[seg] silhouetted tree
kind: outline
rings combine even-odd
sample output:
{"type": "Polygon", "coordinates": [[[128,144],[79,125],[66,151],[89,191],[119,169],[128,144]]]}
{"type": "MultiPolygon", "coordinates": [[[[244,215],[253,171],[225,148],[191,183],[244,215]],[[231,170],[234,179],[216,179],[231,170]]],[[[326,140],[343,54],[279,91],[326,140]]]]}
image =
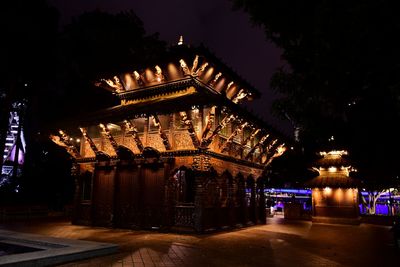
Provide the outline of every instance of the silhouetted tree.
{"type": "Polygon", "coordinates": [[[97,11],[89,12],[75,18],[72,23],[62,29],[58,27],[58,14],[56,10],[48,6],[44,0],[20,1],[6,1],[5,8],[0,9],[0,23],[3,38],[0,44],[0,105],[1,113],[0,120],[1,126],[0,139],[5,137],[4,131],[7,125],[9,105],[14,99],[28,99],[28,108],[25,123],[27,138],[27,151],[24,174],[21,178],[21,191],[26,200],[34,200],[54,204],[55,209],[71,200],[74,180],[70,177],[71,158],[48,139],[48,132],[59,130],[54,127],[62,125],[61,121],[84,115],[84,113],[110,105],[117,104],[116,99],[110,98],[110,93],[95,87],[94,82],[125,71],[147,66],[165,51],[165,43],[159,40],[157,34],[147,35],[141,21],[132,11],[114,14],[97,11]]]}
{"type": "MultiPolygon", "coordinates": [[[[4,142],[7,132],[7,128],[10,108],[12,103],[17,100],[25,99],[31,102],[43,93],[43,88],[46,88],[50,77],[54,74],[53,70],[57,31],[58,12],[47,4],[44,0],[34,0],[30,1],[17,0],[13,1],[5,1],[2,5],[0,11],[0,31],[1,35],[0,48],[0,56],[1,60],[0,67],[0,151],[4,151],[4,142]]],[[[1,164],[3,158],[0,158],[0,170],[1,164]]]]}
{"type": "Polygon", "coordinates": [[[399,49],[400,41],[397,37],[400,27],[395,3],[387,0],[377,1],[350,1],[345,2],[333,1],[279,1],[233,0],[236,7],[243,9],[249,13],[253,22],[264,29],[266,37],[283,50],[282,58],[288,63],[274,74],[271,81],[271,87],[283,95],[274,105],[275,113],[283,117],[289,117],[301,130],[302,143],[311,150],[322,149],[327,142],[330,147],[346,148],[358,166],[363,178],[381,179],[391,179],[398,174],[398,153],[400,146],[399,131],[394,128],[400,122],[400,84],[397,76],[400,71],[400,54],[399,49]]]}

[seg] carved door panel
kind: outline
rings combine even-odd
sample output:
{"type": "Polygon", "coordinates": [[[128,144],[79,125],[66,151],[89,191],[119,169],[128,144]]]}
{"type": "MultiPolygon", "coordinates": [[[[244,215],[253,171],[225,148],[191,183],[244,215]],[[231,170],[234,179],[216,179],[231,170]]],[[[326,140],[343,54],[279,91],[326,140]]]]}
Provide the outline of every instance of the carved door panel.
{"type": "Polygon", "coordinates": [[[140,219],[139,215],[140,209],[139,171],[138,167],[131,166],[127,167],[125,166],[123,167],[119,167],[117,172],[116,185],[115,207],[114,222],[116,227],[127,228],[134,228],[140,225],[140,219]]]}
{"type": "Polygon", "coordinates": [[[143,167],[142,172],[141,179],[140,177],[141,191],[142,195],[141,196],[142,222],[143,226],[147,228],[152,227],[157,227],[161,226],[163,213],[165,176],[163,168],[155,169],[143,167]]]}
{"type": "Polygon", "coordinates": [[[97,169],[94,174],[93,183],[93,224],[97,226],[112,226],[113,215],[114,181],[115,172],[115,168],[111,167],[112,168],[97,169]]]}

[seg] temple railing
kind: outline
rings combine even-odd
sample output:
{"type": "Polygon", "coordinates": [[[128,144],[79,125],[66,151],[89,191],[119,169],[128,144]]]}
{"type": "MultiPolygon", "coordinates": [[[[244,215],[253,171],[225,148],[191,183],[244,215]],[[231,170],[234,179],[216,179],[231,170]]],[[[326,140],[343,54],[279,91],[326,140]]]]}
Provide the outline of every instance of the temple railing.
{"type": "Polygon", "coordinates": [[[175,226],[194,227],[194,208],[195,208],[193,203],[180,203],[175,206],[175,218],[174,222],[175,226]]]}

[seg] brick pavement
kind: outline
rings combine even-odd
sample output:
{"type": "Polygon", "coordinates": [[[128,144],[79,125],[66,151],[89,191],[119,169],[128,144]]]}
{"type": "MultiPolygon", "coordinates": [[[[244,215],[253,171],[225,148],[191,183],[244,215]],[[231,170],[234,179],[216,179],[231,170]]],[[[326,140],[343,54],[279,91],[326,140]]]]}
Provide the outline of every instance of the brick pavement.
{"type": "Polygon", "coordinates": [[[116,254],[64,264],[63,267],[82,266],[205,266],[330,266],[387,266],[400,264],[400,252],[394,247],[392,237],[388,227],[363,224],[359,226],[352,226],[321,224],[315,224],[303,221],[288,221],[281,218],[274,218],[269,220],[267,225],[255,226],[234,231],[203,235],[196,235],[165,233],[88,227],[72,225],[68,221],[61,220],[24,222],[0,225],[0,228],[16,231],[34,233],[57,237],[79,239],[119,244],[120,250],[116,254]]]}

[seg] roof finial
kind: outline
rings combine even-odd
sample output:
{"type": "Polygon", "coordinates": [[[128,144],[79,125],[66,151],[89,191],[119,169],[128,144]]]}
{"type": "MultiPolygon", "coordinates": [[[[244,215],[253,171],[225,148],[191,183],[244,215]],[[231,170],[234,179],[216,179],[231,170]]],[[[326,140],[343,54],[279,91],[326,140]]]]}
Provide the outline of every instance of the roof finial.
{"type": "Polygon", "coordinates": [[[178,43],[178,45],[183,45],[183,37],[184,36],[180,35],[178,43]]]}

